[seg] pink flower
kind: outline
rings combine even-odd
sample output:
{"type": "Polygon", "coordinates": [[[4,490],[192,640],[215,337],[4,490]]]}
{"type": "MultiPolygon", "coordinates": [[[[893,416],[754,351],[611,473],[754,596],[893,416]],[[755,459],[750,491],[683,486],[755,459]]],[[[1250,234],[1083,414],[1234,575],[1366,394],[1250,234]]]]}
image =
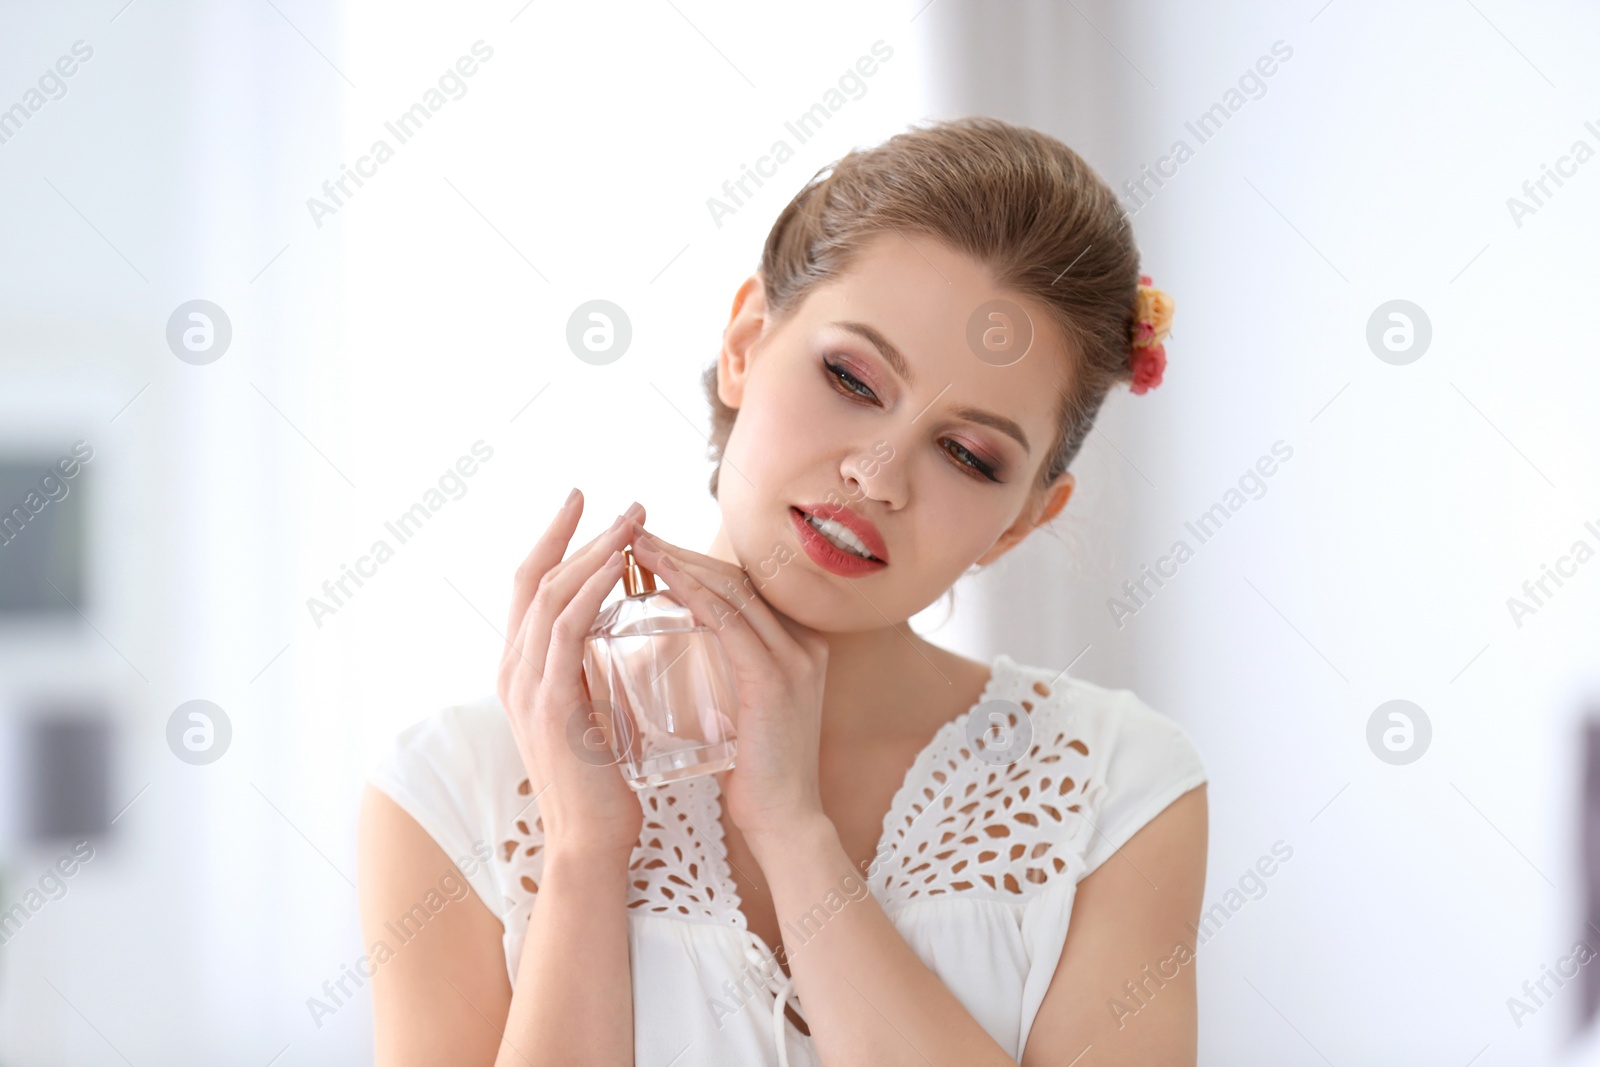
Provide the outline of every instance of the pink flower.
{"type": "Polygon", "coordinates": [[[1173,319],[1174,303],[1170,295],[1155,287],[1149,275],[1141,274],[1136,292],[1133,336],[1130,346],[1132,370],[1131,392],[1140,396],[1161,383],[1166,365],[1166,355],[1163,342],[1170,333],[1173,319]]]}
{"type": "Polygon", "coordinates": [[[1142,395],[1150,389],[1160,385],[1166,365],[1166,357],[1164,345],[1158,344],[1150,347],[1135,347],[1133,351],[1133,379],[1130,391],[1136,395],[1142,395]]]}

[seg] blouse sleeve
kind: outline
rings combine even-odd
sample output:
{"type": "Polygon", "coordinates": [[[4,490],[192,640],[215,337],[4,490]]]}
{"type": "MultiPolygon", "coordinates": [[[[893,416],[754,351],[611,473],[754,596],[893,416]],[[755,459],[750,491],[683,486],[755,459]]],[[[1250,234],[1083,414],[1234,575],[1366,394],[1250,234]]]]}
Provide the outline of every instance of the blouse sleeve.
{"type": "Polygon", "coordinates": [[[413,724],[398,735],[394,748],[376,764],[368,780],[406,811],[456,864],[477,894],[493,910],[498,913],[502,896],[490,861],[494,837],[484,817],[491,810],[487,797],[478,795],[492,778],[482,765],[481,740],[471,728],[469,708],[451,707],[413,724]]]}
{"type": "Polygon", "coordinates": [[[1082,875],[1086,877],[1175,799],[1207,781],[1206,770],[1192,741],[1177,723],[1147,706],[1132,691],[1125,691],[1115,708],[1106,756],[1101,769],[1104,800],[1093,841],[1085,853],[1086,865],[1082,875]]]}

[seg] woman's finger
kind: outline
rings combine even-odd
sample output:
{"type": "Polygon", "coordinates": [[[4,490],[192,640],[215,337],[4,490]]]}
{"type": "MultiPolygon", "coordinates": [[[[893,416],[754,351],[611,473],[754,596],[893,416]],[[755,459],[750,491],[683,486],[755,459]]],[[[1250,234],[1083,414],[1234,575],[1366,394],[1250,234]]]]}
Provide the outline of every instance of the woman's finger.
{"type": "Polygon", "coordinates": [[[525,661],[543,677],[554,623],[582,586],[603,564],[613,550],[619,550],[632,536],[631,525],[619,520],[597,538],[590,549],[564,562],[562,566],[547,573],[536,588],[528,610],[531,617],[525,633],[521,652],[525,661]]]}
{"type": "Polygon", "coordinates": [[[725,598],[706,586],[698,577],[675,565],[671,557],[661,556],[658,573],[672,590],[687,604],[702,623],[712,629],[727,647],[731,655],[773,657],[773,651],[739,610],[725,598]]]}
{"type": "Polygon", "coordinates": [[[753,581],[744,569],[731,564],[672,546],[635,525],[639,531],[634,540],[634,548],[641,561],[654,571],[664,558],[680,561],[680,569],[694,577],[706,588],[731,605],[732,612],[744,618],[768,649],[777,654],[798,654],[804,650],[757,592],[753,581]]]}
{"type": "Polygon", "coordinates": [[[580,491],[574,488],[543,535],[538,539],[515,573],[507,627],[508,641],[520,628],[521,622],[542,576],[563,557],[583,511],[583,498],[580,491]]]}
{"type": "Polygon", "coordinates": [[[637,517],[643,517],[644,507],[635,501],[620,515],[614,519],[612,525],[598,535],[585,545],[574,551],[550,569],[549,576],[553,581],[567,568],[580,561],[599,564],[615,546],[603,540],[620,526],[629,532],[632,521],[637,517]]]}
{"type": "MultiPolygon", "coordinates": [[[[559,569],[563,564],[571,538],[582,516],[584,499],[580,491],[575,488],[544,535],[536,543],[515,574],[508,620],[507,638],[517,631],[542,578],[549,571],[559,569]]],[[[635,502],[623,515],[643,521],[644,508],[635,502]]],[[[580,555],[590,550],[599,540],[602,532],[572,554],[580,555]]]]}
{"type": "Polygon", "coordinates": [[[686,565],[697,565],[735,583],[742,584],[749,578],[746,569],[738,565],[703,554],[665,540],[644,528],[644,520],[640,518],[634,522],[635,531],[641,538],[635,542],[636,548],[652,548],[670,552],[675,559],[686,565]]]}
{"type": "Polygon", "coordinates": [[[508,708],[513,706],[513,698],[519,691],[535,689],[542,678],[542,664],[528,660],[523,650],[527,642],[527,633],[532,621],[532,612],[527,612],[514,633],[509,634],[500,667],[499,690],[503,705],[508,708]]]}
{"type": "Polygon", "coordinates": [[[576,683],[581,676],[584,642],[599,613],[601,605],[622,574],[622,554],[620,549],[615,549],[583,583],[567,605],[556,617],[551,630],[551,637],[544,669],[545,676],[558,683],[576,683]]]}

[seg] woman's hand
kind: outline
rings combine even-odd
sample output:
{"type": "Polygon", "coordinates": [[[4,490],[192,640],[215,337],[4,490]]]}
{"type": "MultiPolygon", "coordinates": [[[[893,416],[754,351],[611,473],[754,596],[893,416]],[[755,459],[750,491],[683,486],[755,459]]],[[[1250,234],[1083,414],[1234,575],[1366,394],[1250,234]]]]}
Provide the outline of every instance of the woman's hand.
{"type": "Polygon", "coordinates": [[[723,793],[730,817],[747,837],[783,835],[822,813],[819,784],[819,747],[828,644],[818,632],[780,614],[759,597],[745,569],[659,540],[635,523],[634,551],[640,562],[657,574],[693,611],[698,620],[715,632],[731,663],[738,697],[736,762],[723,793]]]}
{"type": "Polygon", "coordinates": [[[638,798],[612,762],[582,758],[569,741],[576,731],[574,717],[581,719],[581,732],[592,736],[612,724],[595,721],[582,671],[583,644],[604,600],[622,574],[620,550],[632,537],[632,519],[644,517],[644,509],[636,502],[605,531],[567,558],[563,558],[582,511],[582,495],[575,489],[516,573],[508,627],[510,638],[500,667],[498,690],[537,801],[547,852],[627,858],[637,840],[644,815],[638,798]]]}

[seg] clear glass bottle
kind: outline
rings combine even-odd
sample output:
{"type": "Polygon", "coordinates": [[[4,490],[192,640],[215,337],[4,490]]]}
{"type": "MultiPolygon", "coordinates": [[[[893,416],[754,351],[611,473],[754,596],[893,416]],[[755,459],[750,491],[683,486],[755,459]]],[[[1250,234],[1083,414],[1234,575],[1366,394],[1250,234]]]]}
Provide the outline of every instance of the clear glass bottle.
{"type": "Polygon", "coordinates": [[[622,577],[625,596],[602,610],[586,639],[583,666],[591,703],[596,710],[609,709],[614,728],[607,732],[613,757],[628,784],[636,790],[733,768],[735,759],[737,700],[731,665],[713,630],[701,624],[671,589],[656,590],[654,575],[634,558],[631,547],[625,545],[622,577]]]}

